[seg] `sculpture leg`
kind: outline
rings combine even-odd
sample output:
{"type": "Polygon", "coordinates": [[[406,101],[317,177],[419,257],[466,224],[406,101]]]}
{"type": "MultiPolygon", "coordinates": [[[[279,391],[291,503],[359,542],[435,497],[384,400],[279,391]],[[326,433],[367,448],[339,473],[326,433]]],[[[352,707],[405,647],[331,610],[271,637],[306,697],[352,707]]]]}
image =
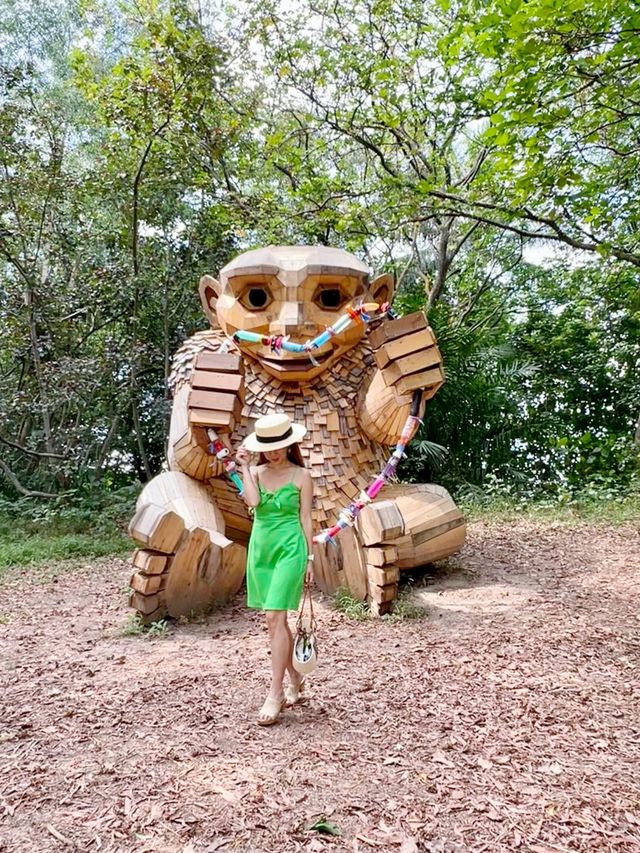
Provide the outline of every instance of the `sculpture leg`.
{"type": "Polygon", "coordinates": [[[224,519],[214,502],[209,487],[179,472],[164,472],[147,484],[138,500],[135,515],[129,526],[130,536],[142,547],[134,553],[130,603],[146,623],[168,615],[174,617],[209,611],[214,604],[225,602],[238,591],[244,576],[246,551],[244,547],[228,539],[224,534],[224,519]]]}
{"type": "Polygon", "coordinates": [[[400,571],[442,559],[458,551],[465,541],[466,528],[462,514],[444,488],[433,484],[401,484],[387,487],[382,494],[384,499],[375,502],[362,511],[358,526],[364,547],[367,579],[367,591],[374,613],[388,613],[396,596],[400,571]]]}

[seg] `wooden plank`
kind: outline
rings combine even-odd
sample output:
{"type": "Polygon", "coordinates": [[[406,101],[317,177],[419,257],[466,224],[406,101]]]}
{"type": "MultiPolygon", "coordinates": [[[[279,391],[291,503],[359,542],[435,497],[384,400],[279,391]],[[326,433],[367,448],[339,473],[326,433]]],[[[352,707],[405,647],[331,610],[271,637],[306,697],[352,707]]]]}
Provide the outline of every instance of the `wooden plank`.
{"type": "Polygon", "coordinates": [[[164,591],[149,595],[144,595],[133,590],[129,598],[129,605],[139,611],[144,615],[149,615],[162,606],[165,602],[164,591]]]}
{"type": "Polygon", "coordinates": [[[433,369],[403,377],[396,386],[401,393],[411,393],[416,390],[421,389],[428,389],[423,396],[423,399],[430,399],[441,386],[444,382],[444,376],[440,368],[433,369]]]}
{"type": "Polygon", "coordinates": [[[235,419],[233,413],[229,412],[197,408],[189,409],[189,423],[192,425],[198,425],[207,427],[222,428],[232,431],[235,424],[235,419]]]}
{"type": "Polygon", "coordinates": [[[235,412],[240,413],[241,403],[237,395],[232,393],[229,394],[221,392],[206,390],[194,389],[189,396],[188,404],[189,408],[196,408],[209,409],[226,412],[235,412]]]}
{"type": "Polygon", "coordinates": [[[178,514],[157,504],[149,503],[141,506],[134,516],[129,525],[129,534],[133,540],[143,545],[148,545],[151,549],[165,553],[172,553],[176,549],[184,531],[184,523],[178,514]]]}
{"type": "Polygon", "coordinates": [[[424,565],[451,555],[461,548],[464,543],[466,534],[466,525],[462,524],[419,545],[414,544],[410,539],[405,546],[398,543],[399,558],[397,564],[401,569],[424,565]]]}
{"type": "Polygon", "coordinates": [[[203,351],[198,354],[195,366],[197,370],[208,370],[223,373],[242,373],[242,365],[241,356],[238,354],[216,352],[216,353],[203,351]]]}
{"type": "Polygon", "coordinates": [[[361,600],[365,599],[367,590],[366,565],[364,561],[363,548],[354,528],[345,528],[336,540],[339,544],[342,556],[342,566],[345,576],[347,585],[352,595],[361,600]]]}
{"type": "Polygon", "coordinates": [[[376,566],[383,566],[395,562],[398,555],[397,548],[391,544],[390,546],[380,547],[369,547],[365,549],[365,556],[367,563],[376,566]]]}
{"type": "Polygon", "coordinates": [[[175,460],[181,471],[192,476],[192,470],[196,468],[199,464],[202,452],[201,448],[196,445],[186,451],[181,451],[174,454],[175,460]]]}
{"type": "Polygon", "coordinates": [[[367,565],[367,576],[370,583],[380,586],[396,583],[399,581],[400,571],[397,566],[380,567],[371,565],[367,565]]]}
{"type": "Polygon", "coordinates": [[[412,540],[415,545],[420,545],[430,540],[438,537],[447,532],[465,524],[465,520],[461,515],[457,518],[443,523],[433,528],[419,532],[412,537],[412,540]]]}
{"type": "Polygon", "coordinates": [[[163,619],[167,616],[167,608],[165,603],[162,603],[157,609],[148,614],[144,614],[138,613],[144,625],[148,625],[163,619]]]}
{"type": "Polygon", "coordinates": [[[168,573],[164,575],[147,575],[137,572],[132,575],[129,585],[132,589],[146,596],[157,592],[163,588],[166,584],[168,573]]]}
{"type": "Polygon", "coordinates": [[[394,539],[403,534],[404,524],[402,516],[395,502],[388,500],[377,500],[365,507],[361,512],[358,519],[358,529],[365,545],[373,545],[394,539]]]}
{"type": "Polygon", "coordinates": [[[383,602],[369,601],[370,609],[372,616],[376,617],[380,617],[392,612],[393,608],[393,601],[383,602]]]}
{"type": "Polygon", "coordinates": [[[410,354],[404,357],[390,363],[384,370],[384,377],[386,384],[392,384],[409,375],[432,368],[441,364],[441,356],[437,347],[431,347],[431,348],[410,354]]]}
{"type": "Polygon", "coordinates": [[[370,333],[368,337],[368,341],[371,347],[375,350],[386,342],[409,334],[428,327],[427,321],[422,311],[418,311],[395,320],[387,321],[383,323],[370,333]]]}
{"type": "Polygon", "coordinates": [[[393,601],[397,596],[397,584],[395,583],[382,586],[368,582],[368,594],[372,601],[380,603],[393,601]]]}
{"type": "Polygon", "coordinates": [[[380,347],[374,354],[374,356],[377,366],[382,369],[390,362],[412,353],[423,350],[435,348],[439,357],[441,358],[439,351],[435,346],[435,337],[431,329],[427,328],[399,338],[389,342],[380,347]]]}
{"type": "Polygon", "coordinates": [[[134,567],[146,574],[160,574],[165,570],[169,558],[165,555],[159,552],[150,551],[145,549],[137,549],[134,553],[132,562],[134,567]]]}
{"type": "Polygon", "coordinates": [[[195,370],[191,378],[191,385],[193,389],[215,390],[232,392],[236,393],[240,391],[243,386],[243,377],[239,374],[216,372],[201,370],[195,370]]]}
{"type": "Polygon", "coordinates": [[[326,416],[326,420],[327,428],[332,432],[339,431],[339,417],[337,412],[331,412],[326,416]]]}

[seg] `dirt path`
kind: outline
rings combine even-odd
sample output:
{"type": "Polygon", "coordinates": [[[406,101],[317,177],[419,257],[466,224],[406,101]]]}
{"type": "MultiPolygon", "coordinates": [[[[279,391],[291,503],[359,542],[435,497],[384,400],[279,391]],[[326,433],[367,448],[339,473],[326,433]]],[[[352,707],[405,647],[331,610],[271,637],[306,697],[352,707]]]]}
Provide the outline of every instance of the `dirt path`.
{"type": "Polygon", "coordinates": [[[320,604],[322,660],[308,705],[287,712],[279,726],[261,730],[253,722],[265,688],[268,660],[262,619],[237,604],[211,616],[205,624],[182,624],[159,638],[122,635],[127,616],[124,592],[130,571],[123,560],[109,560],[52,573],[32,570],[6,574],[0,592],[0,851],[62,851],[175,852],[236,851],[483,851],[640,851],[640,535],[633,530],[523,524],[471,527],[469,544],[456,562],[416,594],[428,605],[428,619],[413,622],[359,624],[320,604]],[[343,832],[337,838],[307,829],[323,814],[343,832]]]}

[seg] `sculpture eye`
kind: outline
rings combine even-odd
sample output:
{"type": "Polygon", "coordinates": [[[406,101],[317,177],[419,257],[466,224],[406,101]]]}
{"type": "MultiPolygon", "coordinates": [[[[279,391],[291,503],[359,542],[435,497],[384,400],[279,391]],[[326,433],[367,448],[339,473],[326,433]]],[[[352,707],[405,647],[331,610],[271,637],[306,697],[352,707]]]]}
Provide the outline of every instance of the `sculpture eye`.
{"type": "Polygon", "coordinates": [[[325,285],[318,289],[313,299],[314,303],[324,310],[337,310],[346,302],[348,298],[343,292],[340,287],[336,286],[325,285]]]}
{"type": "Polygon", "coordinates": [[[239,300],[244,307],[252,311],[260,311],[266,309],[273,299],[271,292],[267,286],[260,283],[250,284],[243,292],[239,300]]]}

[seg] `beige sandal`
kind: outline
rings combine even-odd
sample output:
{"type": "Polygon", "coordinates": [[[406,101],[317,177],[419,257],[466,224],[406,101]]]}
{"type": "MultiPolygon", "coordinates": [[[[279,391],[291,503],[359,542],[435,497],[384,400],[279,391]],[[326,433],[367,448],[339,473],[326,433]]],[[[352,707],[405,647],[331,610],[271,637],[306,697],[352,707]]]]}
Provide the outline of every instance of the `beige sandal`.
{"type": "Polygon", "coordinates": [[[258,714],[257,724],[261,726],[269,726],[276,723],[285,705],[285,699],[279,700],[268,696],[258,714]]]}
{"type": "Polygon", "coordinates": [[[285,705],[288,707],[295,705],[302,702],[307,698],[305,692],[306,683],[304,678],[299,682],[299,685],[289,684],[285,687],[285,705]]]}

